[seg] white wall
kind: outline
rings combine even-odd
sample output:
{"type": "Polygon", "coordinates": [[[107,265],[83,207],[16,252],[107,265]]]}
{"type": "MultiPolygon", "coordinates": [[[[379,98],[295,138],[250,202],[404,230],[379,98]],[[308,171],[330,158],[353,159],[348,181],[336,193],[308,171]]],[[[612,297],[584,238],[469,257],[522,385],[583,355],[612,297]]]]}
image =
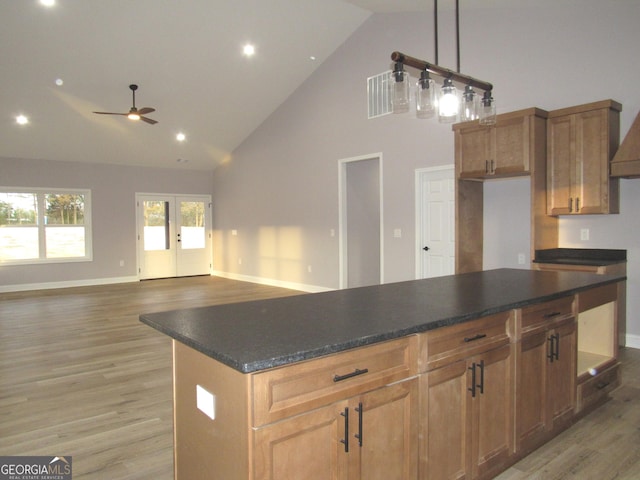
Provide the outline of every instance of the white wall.
{"type": "Polygon", "coordinates": [[[173,169],[130,167],[114,165],[0,158],[0,182],[3,186],[20,187],[67,188],[86,188],[91,190],[92,218],[93,260],[88,262],[61,263],[20,266],[0,265],[0,291],[21,289],[48,284],[66,285],[109,282],[137,278],[136,265],[136,229],[135,192],[160,193],[211,194],[212,172],[184,171],[173,169]],[[125,265],[120,266],[121,259],[125,265]]]}
{"type": "MultiPolygon", "coordinates": [[[[385,282],[413,279],[415,270],[414,169],[453,163],[453,135],[450,126],[399,116],[390,116],[368,121],[366,117],[366,78],[390,68],[390,53],[395,50],[433,61],[432,14],[374,14],[335,54],[235,151],[229,163],[214,172],[215,228],[214,268],[231,273],[333,288],[338,288],[338,235],[331,235],[338,227],[338,159],[383,152],[385,282]],[[402,238],[393,238],[395,228],[403,230],[402,238]]],[[[588,1],[542,2],[540,7],[466,10],[461,1],[461,71],[493,83],[499,113],[534,106],[549,110],[610,98],[622,102],[621,128],[623,137],[640,107],[640,91],[635,87],[640,74],[636,48],[640,43],[640,1],[588,1]]],[[[592,230],[592,240],[584,247],[625,248],[629,250],[629,332],[640,336],[640,306],[638,245],[635,208],[640,195],[640,179],[622,182],[622,213],[617,216],[562,220],[561,246],[571,246],[577,230],[586,222],[592,230]]],[[[440,19],[440,65],[455,68],[452,13],[443,9],[440,19]]],[[[504,191],[488,189],[487,203],[498,205],[510,202],[504,191]]],[[[500,234],[500,241],[519,246],[521,228],[500,234]]],[[[511,252],[503,262],[512,264],[511,252]]],[[[499,255],[491,262],[499,267],[499,255]]]]}

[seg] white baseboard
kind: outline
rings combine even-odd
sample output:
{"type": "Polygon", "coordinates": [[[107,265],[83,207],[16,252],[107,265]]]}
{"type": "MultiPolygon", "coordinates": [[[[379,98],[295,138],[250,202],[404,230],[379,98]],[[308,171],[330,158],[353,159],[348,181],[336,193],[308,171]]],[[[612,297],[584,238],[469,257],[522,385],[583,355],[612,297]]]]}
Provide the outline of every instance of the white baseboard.
{"type": "Polygon", "coordinates": [[[324,287],[298,283],[294,282],[279,281],[274,279],[237,274],[219,271],[214,271],[212,274],[219,277],[259,284],[297,290],[308,293],[317,293],[335,290],[335,289],[324,287]]]}
{"type": "Polygon", "coordinates": [[[50,282],[40,283],[20,284],[0,286],[0,293],[16,292],[20,291],[37,290],[51,289],[88,286],[138,282],[140,279],[136,276],[130,276],[126,277],[116,277],[97,279],[76,280],[72,281],[50,282]]]}
{"type": "Polygon", "coordinates": [[[640,335],[626,334],[623,345],[627,347],[636,349],[640,349],[640,335]]]}

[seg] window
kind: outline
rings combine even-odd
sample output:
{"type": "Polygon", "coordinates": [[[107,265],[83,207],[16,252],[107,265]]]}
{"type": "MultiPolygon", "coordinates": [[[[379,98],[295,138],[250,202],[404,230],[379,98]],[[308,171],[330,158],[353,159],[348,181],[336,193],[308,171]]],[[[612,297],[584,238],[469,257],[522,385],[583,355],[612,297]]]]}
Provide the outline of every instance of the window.
{"type": "Polygon", "coordinates": [[[18,264],[81,261],[91,260],[90,190],[14,189],[0,188],[0,264],[18,264]]]}

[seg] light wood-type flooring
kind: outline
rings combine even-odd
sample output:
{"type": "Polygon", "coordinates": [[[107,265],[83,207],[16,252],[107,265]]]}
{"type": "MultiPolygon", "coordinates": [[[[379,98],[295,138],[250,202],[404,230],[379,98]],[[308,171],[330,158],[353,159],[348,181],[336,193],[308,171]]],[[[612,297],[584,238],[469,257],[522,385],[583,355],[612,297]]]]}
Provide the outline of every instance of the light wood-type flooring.
{"type": "MultiPolygon", "coordinates": [[[[295,291],[212,277],[194,277],[125,284],[0,294],[0,455],[72,455],[74,479],[143,479],[168,480],[173,478],[172,438],[172,374],[170,339],[138,321],[141,313],[299,294],[295,291]]],[[[611,401],[499,476],[500,480],[541,479],[640,479],[640,350],[622,349],[623,386],[614,392],[611,401]]]]}

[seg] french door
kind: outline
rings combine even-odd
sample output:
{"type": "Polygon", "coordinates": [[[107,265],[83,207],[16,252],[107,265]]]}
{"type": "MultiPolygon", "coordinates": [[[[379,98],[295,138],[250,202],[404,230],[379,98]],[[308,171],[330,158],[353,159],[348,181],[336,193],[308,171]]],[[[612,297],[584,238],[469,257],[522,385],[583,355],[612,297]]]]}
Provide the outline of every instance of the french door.
{"type": "Polygon", "coordinates": [[[140,278],[145,279],[202,275],[211,274],[211,196],[177,196],[136,194],[138,237],[138,257],[140,278]]]}

